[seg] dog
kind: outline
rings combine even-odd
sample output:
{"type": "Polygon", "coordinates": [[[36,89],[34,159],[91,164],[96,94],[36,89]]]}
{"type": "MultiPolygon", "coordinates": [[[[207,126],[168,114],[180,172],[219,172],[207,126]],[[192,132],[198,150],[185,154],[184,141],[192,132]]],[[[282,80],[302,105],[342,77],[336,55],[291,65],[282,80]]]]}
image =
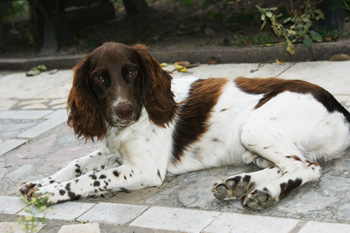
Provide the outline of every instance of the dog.
{"type": "Polygon", "coordinates": [[[173,79],[168,72],[164,71],[143,45],[128,46],[123,44],[111,42],[104,44],[89,54],[74,67],[73,86],[69,94],[67,106],[68,112],[68,125],[72,127],[77,137],[101,141],[102,149],[75,160],[53,175],[34,182],[27,182],[19,190],[29,199],[35,196],[41,198],[46,196],[50,204],[92,196],[103,196],[108,193],[161,185],[167,173],[178,174],[227,165],[255,163],[261,170],[229,177],[214,185],[213,190],[214,196],[221,200],[240,199],[242,207],[252,209],[261,209],[278,201],[305,183],[319,180],[321,173],[321,167],[318,163],[343,156],[350,143],[350,114],[330,93],[318,86],[304,81],[273,78],[250,78],[238,77],[233,80],[225,78],[214,78],[202,79],[194,77],[173,79]]]}

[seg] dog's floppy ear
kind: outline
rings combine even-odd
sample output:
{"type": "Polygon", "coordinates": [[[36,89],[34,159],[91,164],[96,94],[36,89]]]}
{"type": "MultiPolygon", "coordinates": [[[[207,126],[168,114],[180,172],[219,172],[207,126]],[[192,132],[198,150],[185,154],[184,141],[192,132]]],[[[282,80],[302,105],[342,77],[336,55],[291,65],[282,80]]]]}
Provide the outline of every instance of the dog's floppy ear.
{"type": "Polygon", "coordinates": [[[145,107],[151,121],[155,124],[159,126],[165,127],[165,124],[167,124],[173,119],[176,109],[176,104],[174,100],[174,96],[171,90],[171,81],[172,77],[165,71],[162,68],[159,64],[150,54],[147,49],[144,45],[136,45],[132,47],[136,50],[138,55],[138,59],[141,67],[142,83],[142,93],[143,103],[145,107]]]}
{"type": "Polygon", "coordinates": [[[82,137],[86,139],[94,140],[94,136],[101,140],[106,134],[106,126],[105,122],[102,118],[103,114],[93,91],[90,84],[89,71],[89,56],[87,56],[74,67],[73,72],[74,70],[73,86],[69,94],[67,103],[68,117],[67,122],[69,126],[73,128],[75,133],[78,137],[82,137]]]}

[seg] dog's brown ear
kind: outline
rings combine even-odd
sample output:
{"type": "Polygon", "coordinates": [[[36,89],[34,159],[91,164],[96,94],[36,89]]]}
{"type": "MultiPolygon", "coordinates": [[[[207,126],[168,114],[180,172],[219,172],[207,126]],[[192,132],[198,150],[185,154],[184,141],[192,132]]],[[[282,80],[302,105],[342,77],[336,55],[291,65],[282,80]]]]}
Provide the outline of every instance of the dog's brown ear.
{"type": "Polygon", "coordinates": [[[136,50],[141,67],[142,83],[142,93],[143,103],[149,115],[150,120],[154,123],[159,126],[165,127],[173,118],[175,114],[176,108],[176,103],[174,99],[174,96],[171,90],[171,81],[172,77],[165,71],[162,68],[159,64],[150,54],[147,49],[144,45],[138,45],[131,47],[136,50]]]}
{"type": "Polygon", "coordinates": [[[68,97],[67,106],[68,114],[68,118],[67,122],[69,126],[73,128],[75,133],[78,137],[82,137],[86,139],[94,140],[94,136],[101,140],[106,134],[106,126],[105,122],[102,118],[103,114],[94,93],[89,83],[89,58],[88,56],[80,62],[75,66],[73,70],[74,72],[73,85],[68,97]]]}

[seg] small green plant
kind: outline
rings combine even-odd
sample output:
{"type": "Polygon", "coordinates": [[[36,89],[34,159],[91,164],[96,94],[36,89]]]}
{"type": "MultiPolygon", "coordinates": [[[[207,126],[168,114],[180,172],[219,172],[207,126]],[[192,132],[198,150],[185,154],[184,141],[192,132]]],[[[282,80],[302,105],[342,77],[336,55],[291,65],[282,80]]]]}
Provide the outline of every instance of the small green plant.
{"type": "Polygon", "coordinates": [[[296,12],[291,16],[287,18],[281,23],[281,18],[282,14],[277,15],[274,13],[277,9],[276,7],[272,8],[261,8],[260,6],[256,5],[261,14],[261,21],[263,21],[261,26],[261,30],[263,30],[269,20],[274,33],[280,38],[283,37],[285,41],[286,48],[289,53],[293,55],[295,54],[294,44],[292,43],[299,42],[303,42],[306,47],[310,48],[313,42],[314,41],[321,42],[323,41],[322,37],[318,32],[313,29],[312,21],[322,19],[324,19],[324,15],[321,10],[317,9],[314,4],[307,0],[303,6],[301,7],[300,11],[296,12]]]}
{"type": "Polygon", "coordinates": [[[24,211],[30,215],[25,216],[21,216],[18,221],[18,223],[23,223],[24,225],[24,231],[27,233],[31,233],[35,232],[37,226],[42,222],[46,221],[46,215],[50,210],[51,209],[47,208],[47,203],[48,197],[41,198],[33,197],[30,201],[26,200],[26,198],[22,196],[21,200],[28,206],[24,208],[24,211]],[[37,217],[42,214],[42,217],[37,217]]]}
{"type": "Polygon", "coordinates": [[[349,12],[350,12],[350,0],[343,0],[344,11],[345,10],[349,12]]]}

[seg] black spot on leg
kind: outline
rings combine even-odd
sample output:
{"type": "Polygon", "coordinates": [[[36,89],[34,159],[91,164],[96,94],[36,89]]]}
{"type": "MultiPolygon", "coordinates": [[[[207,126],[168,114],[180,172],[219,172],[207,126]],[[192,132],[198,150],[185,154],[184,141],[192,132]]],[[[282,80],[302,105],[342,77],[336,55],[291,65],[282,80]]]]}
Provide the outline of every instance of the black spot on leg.
{"type": "Polygon", "coordinates": [[[71,191],[70,184],[71,183],[67,183],[65,187],[65,188],[69,193],[71,191]]]}
{"type": "Polygon", "coordinates": [[[69,190],[68,195],[70,199],[71,200],[75,200],[76,196],[77,195],[73,192],[70,192],[69,190]]]}
{"type": "Polygon", "coordinates": [[[79,179],[77,179],[76,178],[75,183],[78,183],[79,181],[79,179]]]}
{"type": "Polygon", "coordinates": [[[251,178],[251,176],[247,175],[246,175],[243,177],[243,181],[247,183],[248,184],[250,182],[251,178]]]}
{"type": "Polygon", "coordinates": [[[217,138],[213,138],[212,141],[214,142],[218,142],[220,140],[217,138]]]}
{"type": "Polygon", "coordinates": [[[128,177],[124,176],[124,180],[127,180],[127,178],[128,177]]]}
{"type": "Polygon", "coordinates": [[[103,174],[101,175],[100,175],[99,179],[105,179],[106,177],[107,176],[103,174]]]}
{"type": "Polygon", "coordinates": [[[55,180],[50,180],[49,184],[50,183],[51,184],[55,182],[55,180]]]}
{"type": "Polygon", "coordinates": [[[105,165],[103,165],[102,164],[101,169],[104,169],[105,167],[105,165]]]}
{"type": "Polygon", "coordinates": [[[59,190],[59,194],[63,196],[66,192],[65,190],[59,190]]]}
{"type": "Polygon", "coordinates": [[[159,169],[157,170],[157,174],[160,180],[162,180],[162,179],[159,169]]]}
{"type": "Polygon", "coordinates": [[[94,180],[98,179],[97,178],[95,174],[92,174],[88,176],[90,177],[94,180]]]}
{"type": "Polygon", "coordinates": [[[130,172],[129,176],[132,177],[132,174],[130,172]]]}
{"type": "Polygon", "coordinates": [[[281,199],[285,197],[300,186],[302,184],[302,180],[298,178],[294,180],[289,180],[287,181],[289,182],[280,184],[281,192],[279,198],[281,199]]]}
{"type": "Polygon", "coordinates": [[[101,156],[103,154],[100,152],[98,152],[98,155],[101,156]]]}
{"type": "Polygon", "coordinates": [[[75,172],[78,174],[82,173],[80,172],[82,171],[78,168],[74,170],[76,171],[75,172]]]}
{"type": "Polygon", "coordinates": [[[114,170],[113,173],[116,177],[119,177],[120,173],[116,170],[114,170]]]}
{"type": "Polygon", "coordinates": [[[228,108],[223,108],[225,109],[221,109],[220,112],[223,112],[228,110],[228,108]]]}
{"type": "Polygon", "coordinates": [[[98,181],[94,181],[93,185],[94,187],[99,186],[100,186],[100,182],[98,181]]]}

